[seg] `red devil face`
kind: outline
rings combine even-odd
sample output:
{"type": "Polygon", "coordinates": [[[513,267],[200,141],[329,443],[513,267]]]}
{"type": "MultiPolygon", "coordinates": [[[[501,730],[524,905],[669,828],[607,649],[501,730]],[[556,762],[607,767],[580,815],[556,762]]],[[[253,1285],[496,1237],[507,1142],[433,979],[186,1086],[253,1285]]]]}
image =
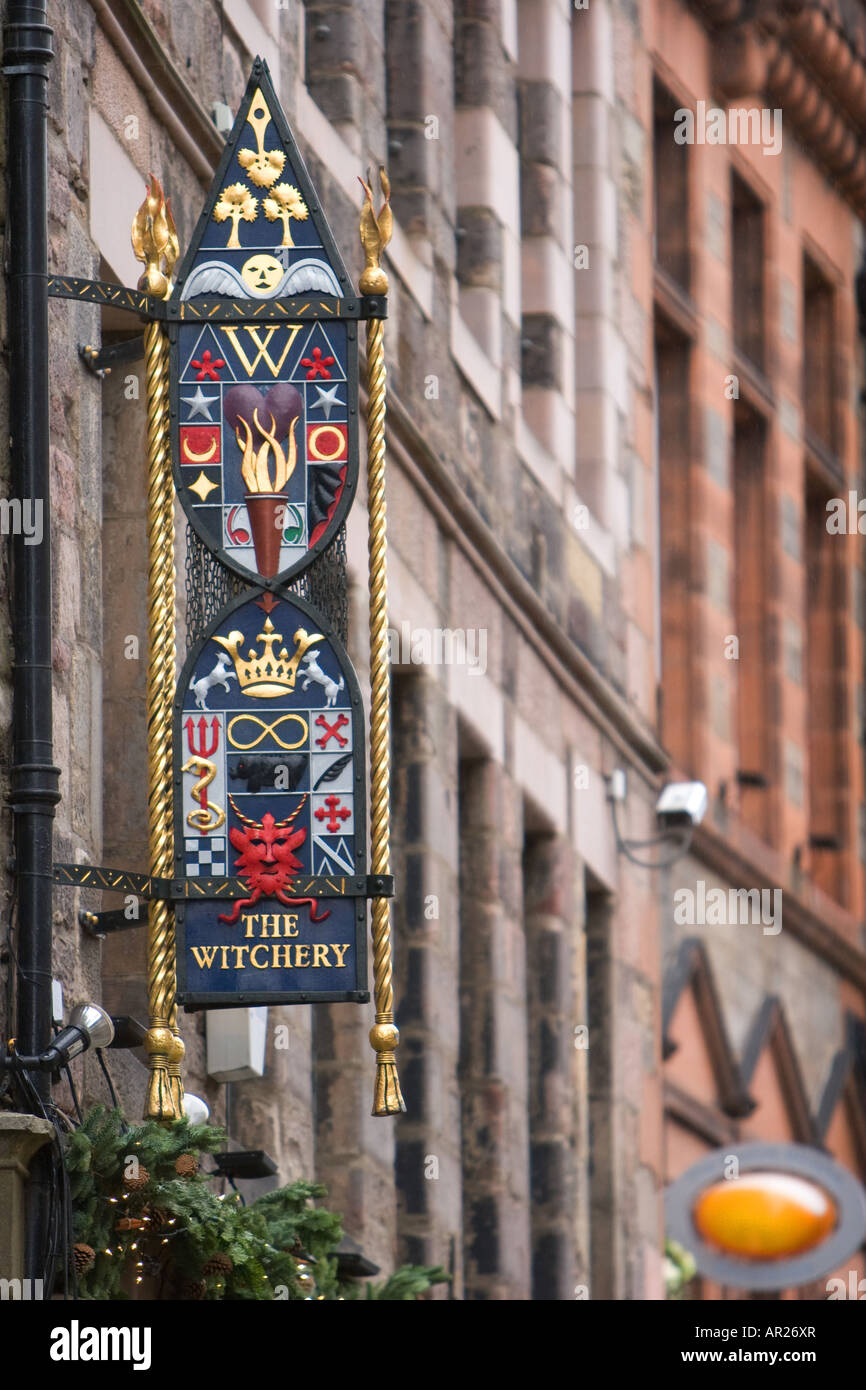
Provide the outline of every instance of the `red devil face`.
{"type": "Polygon", "coordinates": [[[220,915],[219,920],[234,924],[238,919],[241,908],[253,904],[263,897],[275,897],[282,902],[288,901],[285,895],[292,874],[303,869],[302,862],[294,852],[305,843],[307,832],[305,826],[292,831],[291,826],[308,800],[306,794],[290,818],[278,823],[270,812],[264,813],[261,822],[255,822],[242,815],[231,796],[229,800],[234,812],[244,823],[244,829],[232,827],[229,831],[230,842],[239,853],[234,867],[239,876],[246,880],[251,894],[250,899],[236,900],[232,916],[220,915]]]}
{"type": "Polygon", "coordinates": [[[254,884],[256,878],[265,876],[267,869],[278,876],[281,870],[296,872],[302,868],[301,860],[292,852],[306,841],[306,828],[290,831],[285,822],[277,823],[271,813],[265,812],[260,823],[252,823],[242,830],[231,828],[229,832],[230,841],[240,854],[235,867],[254,884]]]}

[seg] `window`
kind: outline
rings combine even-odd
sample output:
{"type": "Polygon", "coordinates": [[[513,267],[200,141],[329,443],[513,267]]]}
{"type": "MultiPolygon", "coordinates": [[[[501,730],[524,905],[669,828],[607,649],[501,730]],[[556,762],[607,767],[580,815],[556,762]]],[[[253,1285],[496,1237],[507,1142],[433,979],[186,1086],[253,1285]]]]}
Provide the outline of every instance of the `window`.
{"type": "Polygon", "coordinates": [[[680,106],[668,91],[656,81],[654,91],[653,162],[654,180],[654,255],[657,267],[671,277],[681,289],[688,292],[690,284],[689,225],[688,146],[675,141],[675,113],[680,106]]]}
{"type": "Polygon", "coordinates": [[[735,173],[731,174],[731,261],[733,338],[736,351],[761,370],[765,369],[764,318],[764,266],[765,262],[764,207],[745,182],[735,173]]]}
{"type": "Polygon", "coordinates": [[[807,477],[805,544],[806,640],[809,839],[811,870],[814,881],[832,896],[839,898],[843,882],[840,852],[843,848],[843,816],[848,777],[845,755],[848,722],[845,695],[845,625],[847,617],[845,551],[839,537],[828,533],[826,525],[829,490],[810,473],[807,477]]]}
{"type": "Polygon", "coordinates": [[[768,692],[767,589],[766,576],[768,528],[766,514],[765,472],[766,427],[763,419],[738,401],[734,421],[734,554],[733,597],[738,650],[736,662],[738,777],[741,815],[758,835],[767,838],[768,734],[768,692]]]}
{"type": "Polygon", "coordinates": [[[659,693],[659,718],[663,742],[680,766],[691,769],[693,684],[690,675],[692,655],[691,593],[690,386],[691,343],[657,313],[655,350],[657,455],[658,478],[661,653],[659,693]]]}
{"type": "Polygon", "coordinates": [[[802,395],[804,406],[807,445],[820,454],[835,457],[838,447],[835,414],[835,378],[833,350],[835,307],[833,288],[812,259],[803,256],[803,312],[802,395]]]}

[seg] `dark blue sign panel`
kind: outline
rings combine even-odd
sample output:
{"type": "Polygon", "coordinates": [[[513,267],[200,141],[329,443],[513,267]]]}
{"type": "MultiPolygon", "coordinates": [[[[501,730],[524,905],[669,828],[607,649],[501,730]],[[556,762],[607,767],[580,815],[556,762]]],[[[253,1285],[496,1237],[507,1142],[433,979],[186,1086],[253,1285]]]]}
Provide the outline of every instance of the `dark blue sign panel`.
{"type": "Polygon", "coordinates": [[[354,498],[358,470],[357,323],[341,316],[351,287],[307,173],[272,88],[265,64],[257,62],[208,199],[173,290],[181,320],[171,324],[172,380],[172,432],[175,478],[181,503],[205,544],[236,571],[250,578],[286,580],[330,543],[354,498]]]}
{"type": "Polygon", "coordinates": [[[175,719],[175,847],[178,878],[186,878],[186,899],[177,909],[179,1001],[189,1008],[264,1003],[366,1000],[365,797],[363,711],[356,678],[344,650],[326,622],[304,601],[256,591],[231,603],[191,653],[180,680],[175,719]]]}

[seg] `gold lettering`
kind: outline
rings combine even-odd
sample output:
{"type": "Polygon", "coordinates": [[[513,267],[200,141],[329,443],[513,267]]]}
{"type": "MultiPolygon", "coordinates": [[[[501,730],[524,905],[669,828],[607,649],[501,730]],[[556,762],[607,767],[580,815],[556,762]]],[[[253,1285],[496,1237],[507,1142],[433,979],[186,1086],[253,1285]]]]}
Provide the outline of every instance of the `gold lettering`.
{"type": "Polygon", "coordinates": [[[326,966],[329,964],[328,957],[328,944],[316,943],[313,946],[313,959],[312,963],[313,967],[326,966]]]}
{"type": "Polygon", "coordinates": [[[292,968],[292,959],[291,957],[292,947],[291,943],[275,943],[271,945],[272,957],[272,968],[292,968]]]}
{"type": "Polygon", "coordinates": [[[245,945],[234,945],[230,948],[235,952],[235,962],[234,969],[243,969],[243,954],[248,952],[251,949],[245,945]]]}
{"type": "Polygon", "coordinates": [[[271,341],[279,326],[275,324],[266,330],[263,341],[258,328],[244,325],[244,330],[249,336],[253,344],[258,351],[253,361],[248,358],[238,339],[239,327],[225,327],[220,329],[230,340],[248,375],[252,376],[260,361],[264,359],[271,371],[272,375],[276,378],[297,335],[301,330],[302,325],[290,326],[286,345],[278,361],[275,363],[268,350],[271,341]]]}
{"type": "Polygon", "coordinates": [[[245,915],[241,918],[245,926],[245,936],[248,938],[252,937],[254,933],[253,931],[254,925],[258,920],[258,914],[254,914],[250,915],[245,915]]]}
{"type": "Polygon", "coordinates": [[[199,967],[203,969],[211,967],[218,948],[215,946],[202,947],[196,946],[192,948],[192,952],[199,967]]]}
{"type": "Polygon", "coordinates": [[[345,953],[349,948],[350,943],[346,943],[341,945],[332,944],[331,948],[336,956],[338,957],[336,963],[337,967],[345,968],[345,964],[344,957],[345,953]]]}
{"type": "Polygon", "coordinates": [[[221,970],[225,970],[229,968],[227,962],[227,954],[229,947],[226,945],[219,947],[222,954],[222,963],[220,967],[221,970]]]}
{"type": "Polygon", "coordinates": [[[279,926],[279,914],[274,913],[269,916],[266,914],[262,914],[262,929],[260,934],[264,938],[268,938],[269,934],[268,929],[268,921],[270,920],[272,927],[270,934],[271,937],[279,937],[280,933],[279,926]]]}
{"type": "Polygon", "coordinates": [[[309,945],[304,943],[295,945],[295,965],[297,968],[304,967],[309,965],[309,945]]]}
{"type": "Polygon", "coordinates": [[[283,920],[285,924],[283,935],[290,937],[294,937],[299,934],[299,930],[297,926],[298,918],[298,914],[284,914],[283,920]]]}
{"type": "Polygon", "coordinates": [[[254,968],[259,969],[267,969],[267,960],[261,966],[256,959],[256,954],[263,949],[267,953],[267,947],[261,943],[257,943],[254,947],[250,948],[250,961],[254,968]]]}

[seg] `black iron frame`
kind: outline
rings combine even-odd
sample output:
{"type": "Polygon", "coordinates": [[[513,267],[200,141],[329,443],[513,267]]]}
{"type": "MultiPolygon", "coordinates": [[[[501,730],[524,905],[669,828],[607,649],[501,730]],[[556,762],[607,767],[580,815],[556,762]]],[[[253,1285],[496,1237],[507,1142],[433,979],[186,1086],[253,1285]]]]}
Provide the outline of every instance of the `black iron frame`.
{"type": "MultiPolygon", "coordinates": [[[[14,816],[15,860],[18,933],[17,966],[17,1036],[22,1052],[39,1056],[50,1044],[51,1028],[52,964],[52,824],[58,800],[60,770],[53,762],[52,723],[52,607],[51,584],[47,277],[47,137],[48,67],[53,58],[52,29],[47,25],[45,0],[10,0],[4,31],[3,73],[8,82],[7,251],[10,449],[13,495],[42,502],[43,534],[40,545],[26,545],[24,535],[15,535],[12,546],[13,754],[9,800],[14,816]]],[[[48,1153],[43,1149],[31,1163],[26,1263],[28,1277],[41,1277],[51,1179],[48,1153]]],[[[50,1077],[37,1071],[31,1078],[29,1092],[40,1105],[50,1097],[50,1077]]]]}

